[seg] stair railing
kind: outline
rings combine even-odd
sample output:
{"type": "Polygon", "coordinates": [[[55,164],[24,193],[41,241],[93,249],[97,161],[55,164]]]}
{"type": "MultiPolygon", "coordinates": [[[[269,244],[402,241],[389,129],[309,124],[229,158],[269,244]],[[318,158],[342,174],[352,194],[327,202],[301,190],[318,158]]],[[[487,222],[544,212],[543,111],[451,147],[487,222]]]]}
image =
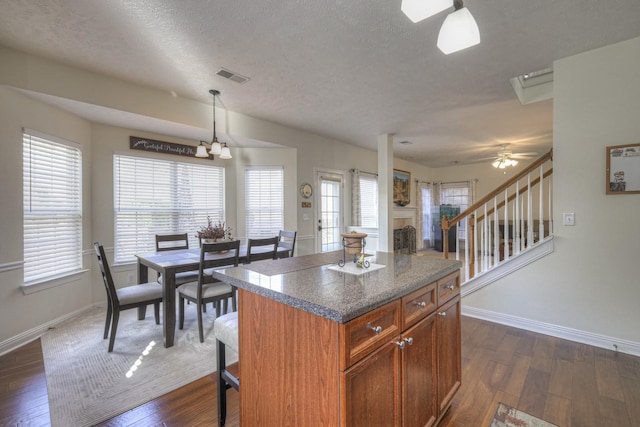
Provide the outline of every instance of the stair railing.
{"type": "Polygon", "coordinates": [[[552,234],[553,230],[552,211],[552,149],[523,170],[451,219],[445,215],[441,222],[443,233],[443,252],[445,260],[449,258],[449,241],[447,237],[453,226],[456,234],[455,247],[456,259],[464,261],[463,282],[492,269],[508,259],[521,253],[552,234]],[[464,253],[459,253],[462,246],[464,253]]]}

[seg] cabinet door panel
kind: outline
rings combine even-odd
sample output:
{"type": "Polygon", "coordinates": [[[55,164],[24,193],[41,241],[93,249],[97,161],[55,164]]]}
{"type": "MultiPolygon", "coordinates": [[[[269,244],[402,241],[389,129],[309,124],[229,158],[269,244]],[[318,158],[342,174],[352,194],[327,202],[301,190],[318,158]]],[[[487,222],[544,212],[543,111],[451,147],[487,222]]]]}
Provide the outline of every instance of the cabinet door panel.
{"type": "Polygon", "coordinates": [[[461,383],[461,346],[460,313],[460,296],[458,295],[444,306],[437,310],[437,315],[436,322],[437,326],[438,354],[438,386],[437,384],[439,408],[440,413],[446,410],[450,403],[454,395],[459,388],[461,383]]]}
{"type": "Polygon", "coordinates": [[[403,365],[403,390],[402,397],[403,419],[403,427],[425,427],[434,425],[437,415],[436,386],[436,334],[435,313],[418,323],[401,335],[406,345],[402,351],[403,365]]]}
{"type": "Polygon", "coordinates": [[[399,364],[400,350],[398,346],[390,342],[385,345],[341,375],[341,425],[347,427],[400,426],[400,404],[399,399],[400,385],[399,364]]]}

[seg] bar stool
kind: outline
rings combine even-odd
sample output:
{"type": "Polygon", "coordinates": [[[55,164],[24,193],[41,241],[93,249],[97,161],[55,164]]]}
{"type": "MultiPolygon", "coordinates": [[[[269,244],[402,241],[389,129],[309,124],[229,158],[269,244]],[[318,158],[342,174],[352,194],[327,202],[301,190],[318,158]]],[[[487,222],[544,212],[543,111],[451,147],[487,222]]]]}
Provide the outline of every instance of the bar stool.
{"type": "Polygon", "coordinates": [[[226,370],[225,350],[226,346],[238,353],[238,312],[232,312],[216,318],[214,322],[214,333],[217,344],[217,390],[218,412],[218,425],[221,427],[225,425],[227,409],[226,398],[226,393],[227,389],[232,387],[239,392],[239,378],[234,376],[226,370]]]}

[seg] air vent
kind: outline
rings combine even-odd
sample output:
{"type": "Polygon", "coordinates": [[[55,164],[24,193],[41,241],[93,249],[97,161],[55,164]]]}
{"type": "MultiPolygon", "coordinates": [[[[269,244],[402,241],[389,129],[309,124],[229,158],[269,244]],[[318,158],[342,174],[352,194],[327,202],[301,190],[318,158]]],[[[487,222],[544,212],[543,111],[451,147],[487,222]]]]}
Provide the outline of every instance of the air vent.
{"type": "Polygon", "coordinates": [[[399,144],[405,145],[409,145],[413,144],[412,142],[407,140],[402,140],[404,141],[399,141],[399,144]]]}
{"type": "Polygon", "coordinates": [[[240,84],[243,84],[249,80],[249,78],[238,74],[223,68],[220,68],[216,74],[220,76],[233,81],[240,84]]]}

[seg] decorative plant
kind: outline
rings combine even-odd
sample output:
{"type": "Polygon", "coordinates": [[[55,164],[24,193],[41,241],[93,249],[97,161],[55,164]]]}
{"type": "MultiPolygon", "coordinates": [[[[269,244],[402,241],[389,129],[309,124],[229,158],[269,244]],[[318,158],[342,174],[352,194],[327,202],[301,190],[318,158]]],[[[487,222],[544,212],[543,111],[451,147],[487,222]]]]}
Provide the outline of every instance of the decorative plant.
{"type": "Polygon", "coordinates": [[[207,220],[207,225],[203,227],[197,232],[197,236],[202,239],[216,239],[214,240],[223,239],[231,239],[232,237],[231,233],[232,227],[227,227],[225,223],[220,221],[214,224],[211,218],[208,215],[207,220]]]}

